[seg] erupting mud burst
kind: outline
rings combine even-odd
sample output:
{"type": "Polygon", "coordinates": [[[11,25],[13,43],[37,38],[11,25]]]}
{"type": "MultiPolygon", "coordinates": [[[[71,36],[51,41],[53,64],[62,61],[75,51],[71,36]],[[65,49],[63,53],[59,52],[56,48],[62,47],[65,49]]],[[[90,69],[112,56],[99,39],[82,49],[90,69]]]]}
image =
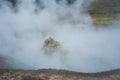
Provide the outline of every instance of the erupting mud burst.
{"type": "Polygon", "coordinates": [[[51,54],[56,52],[60,52],[62,54],[66,54],[67,52],[67,50],[65,50],[61,43],[53,38],[52,37],[48,37],[47,40],[46,38],[43,44],[43,49],[46,55],[47,54],[51,54]]]}
{"type": "Polygon", "coordinates": [[[68,51],[66,50],[60,42],[51,37],[49,37],[46,39],[45,40],[43,44],[43,48],[42,48],[44,52],[44,53],[47,57],[51,57],[55,55],[56,55],[60,56],[57,58],[59,58],[61,63],[64,65],[65,61],[67,58],[68,51]]]}
{"type": "Polygon", "coordinates": [[[46,53],[51,54],[49,53],[53,53],[60,49],[61,44],[60,46],[60,44],[61,43],[55,40],[51,37],[50,37],[48,38],[44,41],[43,48],[45,52],[46,53]]]}

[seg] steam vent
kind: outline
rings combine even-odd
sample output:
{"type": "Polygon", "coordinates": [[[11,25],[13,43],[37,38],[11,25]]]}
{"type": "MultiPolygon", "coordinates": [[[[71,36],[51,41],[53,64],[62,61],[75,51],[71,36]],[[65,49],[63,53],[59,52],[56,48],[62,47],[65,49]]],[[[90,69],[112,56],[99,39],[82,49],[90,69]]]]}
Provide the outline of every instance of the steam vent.
{"type": "Polygon", "coordinates": [[[120,0],[0,0],[0,80],[120,80],[120,0]]]}

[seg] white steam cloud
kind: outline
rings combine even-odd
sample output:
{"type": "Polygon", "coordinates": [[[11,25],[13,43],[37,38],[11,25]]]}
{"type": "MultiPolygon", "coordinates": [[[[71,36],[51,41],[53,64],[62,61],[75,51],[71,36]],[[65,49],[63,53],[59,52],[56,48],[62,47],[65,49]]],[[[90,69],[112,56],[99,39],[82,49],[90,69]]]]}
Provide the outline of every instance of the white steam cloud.
{"type": "MultiPolygon", "coordinates": [[[[56,3],[56,1],[54,0],[41,0],[42,4],[40,5],[45,7],[40,8],[37,8],[35,4],[34,0],[20,0],[19,2],[18,0],[18,4],[16,7],[17,11],[16,12],[6,3],[3,4],[0,9],[0,55],[4,55],[14,59],[16,61],[9,60],[9,64],[11,64],[11,66],[15,68],[26,69],[37,69],[50,68],[63,69],[76,71],[85,72],[92,72],[101,71],[120,68],[120,35],[119,37],[120,31],[120,27],[119,29],[120,24],[118,23],[111,25],[112,28],[109,28],[96,30],[92,24],[92,22],[91,18],[89,14],[85,13],[82,5],[84,1],[85,0],[77,0],[72,4],[67,6],[65,0],[61,0],[60,4],[56,3]],[[53,53],[53,55],[45,55],[43,50],[42,49],[43,44],[44,40],[49,37],[53,37],[55,40],[59,41],[67,52],[66,54],[59,52],[53,53]]],[[[88,3],[85,5],[89,5],[88,3]]]]}

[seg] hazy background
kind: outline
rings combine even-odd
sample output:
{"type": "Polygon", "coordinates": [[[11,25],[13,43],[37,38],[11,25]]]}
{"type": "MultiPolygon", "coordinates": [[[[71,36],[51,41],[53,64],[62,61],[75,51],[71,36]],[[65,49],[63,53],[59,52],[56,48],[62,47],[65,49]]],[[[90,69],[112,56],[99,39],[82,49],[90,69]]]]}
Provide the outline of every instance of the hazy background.
{"type": "MultiPolygon", "coordinates": [[[[101,71],[120,68],[120,35],[119,37],[120,31],[120,27],[119,18],[118,18],[111,23],[107,28],[102,28],[96,29],[97,26],[94,23],[91,16],[90,15],[87,10],[88,10],[89,5],[95,0],[76,0],[70,4],[65,0],[60,0],[56,2],[56,0],[41,0],[36,3],[35,0],[18,0],[15,4],[11,4],[11,3],[4,0],[1,0],[0,3],[0,52],[1,56],[4,56],[5,58],[6,63],[13,68],[20,69],[39,69],[48,68],[63,69],[81,72],[92,72],[101,71]],[[42,48],[44,40],[50,36],[61,43],[61,44],[67,52],[67,54],[62,53],[62,51],[60,52],[56,52],[52,55],[50,56],[45,54],[42,48]]],[[[103,25],[98,26],[103,27],[103,25]]]]}

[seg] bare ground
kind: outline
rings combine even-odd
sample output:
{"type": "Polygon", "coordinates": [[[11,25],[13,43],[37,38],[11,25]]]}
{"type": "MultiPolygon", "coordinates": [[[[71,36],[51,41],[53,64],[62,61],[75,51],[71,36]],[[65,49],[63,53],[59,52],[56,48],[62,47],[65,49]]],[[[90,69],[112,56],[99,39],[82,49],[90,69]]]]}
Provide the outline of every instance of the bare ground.
{"type": "Polygon", "coordinates": [[[3,70],[4,69],[0,70],[0,80],[120,80],[120,70],[115,70],[103,72],[93,73],[81,73],[69,71],[61,70],[46,69],[38,70],[9,70],[5,69],[3,70]]]}

